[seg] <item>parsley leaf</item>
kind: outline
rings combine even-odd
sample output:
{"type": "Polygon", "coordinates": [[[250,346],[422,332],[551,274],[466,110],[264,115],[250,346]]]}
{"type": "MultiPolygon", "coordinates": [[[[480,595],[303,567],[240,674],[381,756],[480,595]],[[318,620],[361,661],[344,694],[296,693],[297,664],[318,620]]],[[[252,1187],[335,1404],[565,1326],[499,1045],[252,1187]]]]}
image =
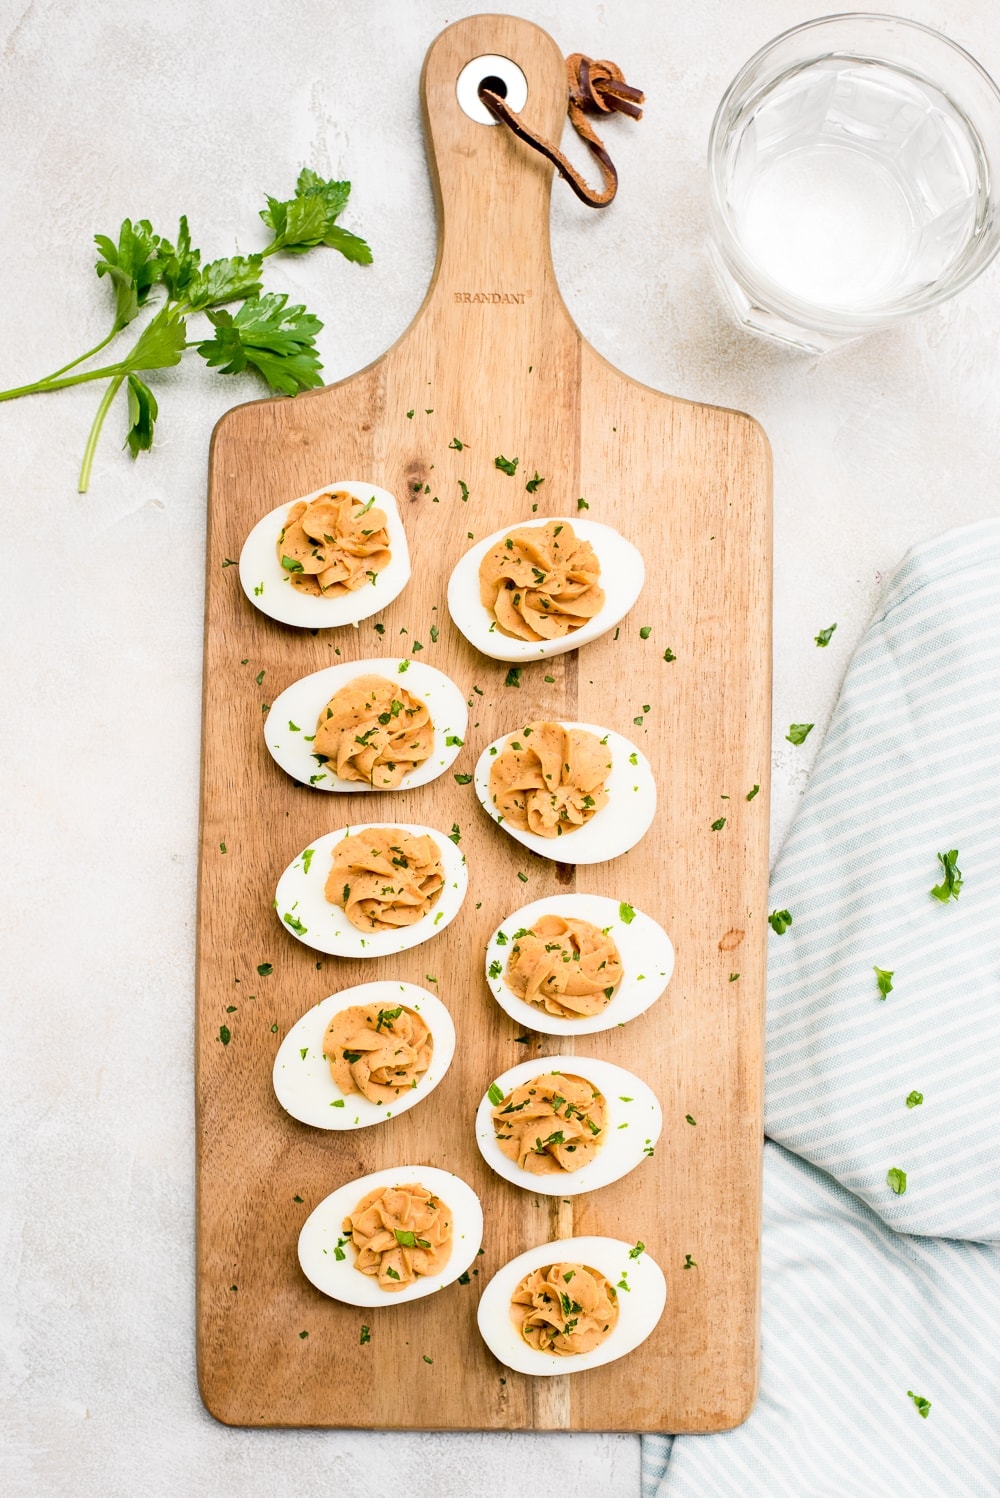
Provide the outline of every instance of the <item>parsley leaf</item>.
{"type": "Polygon", "coordinates": [[[905,1193],[907,1188],[907,1179],[906,1172],[897,1168],[890,1168],[887,1173],[886,1180],[887,1184],[896,1195],[901,1195],[905,1193]]]}
{"type": "Polygon", "coordinates": [[[721,817],[711,823],[711,830],[718,831],[725,827],[727,818],[721,817]]]}
{"type": "Polygon", "coordinates": [[[197,345],[198,351],[208,364],[226,374],[240,373],[252,366],[262,375],[272,390],[289,395],[321,385],[319,371],[322,367],[315,349],[315,337],[324,325],[301,305],[287,307],[288,295],[269,293],[247,299],[234,317],[225,310],[208,310],[207,315],[215,329],[215,337],[197,345]]]}
{"type": "Polygon", "coordinates": [[[926,1419],[932,1406],[930,1401],[923,1397],[916,1394],[908,1389],[907,1393],[916,1406],[918,1412],[922,1418],[926,1419]]]}
{"type": "Polygon", "coordinates": [[[759,784],[755,784],[750,791],[746,794],[745,798],[748,802],[754,799],[759,792],[760,788],[759,784]]]}
{"type": "Polygon", "coordinates": [[[192,275],[180,299],[188,310],[196,311],[257,295],[263,286],[260,277],[262,258],[259,254],[247,257],[237,256],[213,261],[192,275]]]}
{"type": "Polygon", "coordinates": [[[536,470],[532,479],[527,481],[525,487],[527,492],[531,494],[535,494],[541,484],[545,482],[544,478],[540,476],[536,470]]]}
{"type": "Polygon", "coordinates": [[[790,725],[786,740],[794,745],[801,745],[808,736],[814,726],[812,723],[806,724],[793,724],[790,725]]]}
{"type": "Polygon", "coordinates": [[[886,998],[888,994],[893,991],[892,976],[893,978],[893,971],[884,970],[875,965],[873,969],[876,975],[879,994],[882,999],[886,998]]]}
{"type": "Polygon", "coordinates": [[[521,680],[522,668],[511,666],[507,672],[505,678],[503,685],[507,687],[521,688],[521,680]]]}
{"type": "Polygon", "coordinates": [[[490,1103],[494,1106],[498,1106],[503,1100],[505,1095],[502,1089],[495,1083],[491,1083],[488,1092],[488,1096],[490,1103]]]}
{"type": "Polygon", "coordinates": [[[620,902],[619,907],[619,917],[625,925],[631,924],[635,916],[635,910],[631,905],[625,902],[620,902]]]}
{"type": "Polygon", "coordinates": [[[152,391],[136,374],[130,372],[127,377],[127,387],[129,427],[126,437],[126,444],[133,458],[137,458],[139,451],[148,451],[152,446],[154,426],[158,413],[158,405],[152,391]]]}
{"type": "Polygon", "coordinates": [[[945,853],[938,853],[937,857],[942,866],[944,873],[944,878],[941,884],[933,887],[930,892],[933,897],[942,903],[946,903],[951,899],[957,899],[963,885],[963,880],[957,865],[958,849],[953,849],[945,853]]]}
{"type": "Polygon", "coordinates": [[[519,460],[518,458],[508,459],[502,455],[498,455],[494,460],[494,464],[495,468],[503,472],[509,476],[515,475],[519,460]]]}
{"type": "Polygon", "coordinates": [[[924,1100],[923,1094],[917,1090],[913,1090],[908,1095],[905,1101],[907,1109],[911,1109],[922,1104],[924,1100]]]}
{"type": "Polygon", "coordinates": [[[836,622],[830,626],[820,630],[815,639],[815,644],[819,647],[826,647],[829,643],[832,636],[837,627],[836,622]]]}
{"type": "Polygon", "coordinates": [[[371,250],[364,240],[337,225],[336,221],[348,201],[351,185],[348,181],[325,180],[308,168],[303,168],[297,180],[295,196],[291,200],[281,201],[268,195],[267,208],[260,211],[261,220],[273,231],[274,238],[263,254],[268,255],[281,251],[298,255],[321,244],[339,250],[348,260],[361,264],[369,264],[372,260],[371,250]]]}
{"type": "Polygon", "coordinates": [[[121,329],[134,319],[163,273],[159,255],[161,240],[153,231],[149,220],[122,221],[117,244],[107,236],[98,234],[93,237],[101,255],[95,266],[98,277],[108,277],[115,291],[115,330],[121,329]]]}

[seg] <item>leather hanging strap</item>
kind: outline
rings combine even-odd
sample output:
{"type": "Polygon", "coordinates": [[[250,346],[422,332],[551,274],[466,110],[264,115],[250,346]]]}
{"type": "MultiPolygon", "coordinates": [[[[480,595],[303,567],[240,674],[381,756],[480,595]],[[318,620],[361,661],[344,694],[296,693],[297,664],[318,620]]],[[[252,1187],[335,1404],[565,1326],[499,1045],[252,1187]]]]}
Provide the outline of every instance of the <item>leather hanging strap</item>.
{"type": "Polygon", "coordinates": [[[588,114],[619,112],[637,120],[642,117],[643,91],[627,84],[621,71],[614,63],[605,60],[595,61],[581,54],[572,54],[566,59],[569,91],[568,112],[570,122],[588,146],[600,167],[604,184],[601,192],[590,188],[567,158],[555,147],[527,127],[498,94],[481,85],[478,91],[479,99],[497,121],[507,126],[515,136],[537,150],[551,162],[581,200],[592,207],[604,206],[612,201],[617,191],[618,177],[616,169],[588,118],[588,114]]]}

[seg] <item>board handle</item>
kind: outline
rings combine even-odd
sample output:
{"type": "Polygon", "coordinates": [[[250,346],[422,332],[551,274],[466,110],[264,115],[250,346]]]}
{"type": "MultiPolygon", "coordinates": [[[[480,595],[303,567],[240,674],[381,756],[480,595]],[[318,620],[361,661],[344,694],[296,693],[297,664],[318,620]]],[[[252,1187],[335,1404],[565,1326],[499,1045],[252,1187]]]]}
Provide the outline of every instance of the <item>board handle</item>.
{"type": "Polygon", "coordinates": [[[549,211],[553,166],[499,125],[471,118],[462,106],[476,100],[477,66],[485,77],[508,75],[512,102],[529,127],[548,140],[559,141],[566,118],[568,90],[565,60],[553,39],[534,23],[503,15],[479,15],[460,20],[440,33],[427,52],[421,78],[422,109],[438,217],[437,263],[428,300],[519,299],[528,300],[557,291],[549,244],[549,211]],[[523,106],[515,98],[519,72],[527,86],[523,106]],[[490,59],[506,60],[506,70],[490,59]]]}

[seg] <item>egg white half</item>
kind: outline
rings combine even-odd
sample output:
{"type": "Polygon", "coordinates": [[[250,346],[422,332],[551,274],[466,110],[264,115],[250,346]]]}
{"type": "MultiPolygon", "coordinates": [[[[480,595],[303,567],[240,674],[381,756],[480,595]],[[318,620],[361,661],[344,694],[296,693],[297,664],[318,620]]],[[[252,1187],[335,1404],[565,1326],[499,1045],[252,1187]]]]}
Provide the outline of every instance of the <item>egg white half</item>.
{"type": "Polygon", "coordinates": [[[266,746],[278,765],[297,781],[326,792],[373,793],[366,782],[345,780],[336,775],[331,763],[320,763],[312,752],[318,717],[332,696],[360,676],[377,675],[396,682],[427,705],[433,725],[433,751],[427,760],[404,775],[398,787],[382,792],[388,794],[428,784],[448,769],[461,751],[469,717],[465,699],[452,679],[432,666],[411,659],[404,665],[404,657],[356,661],[332,666],[296,680],[276,697],[263,726],[266,746]]]}
{"type": "Polygon", "coordinates": [[[239,558],[240,581],[247,598],[258,610],[281,623],[304,628],[318,629],[350,625],[381,611],[402,592],[410,578],[410,561],[405,533],[395,497],[388,491],[365,481],[336,480],[306,495],[297,496],[261,517],[247,537],[239,558]],[[308,502],[335,489],[349,493],[364,505],[374,496],[376,507],[385,511],[391,558],[374,583],[349,593],[325,597],[301,593],[294,588],[277,555],[277,542],[290,507],[301,500],[308,502]]]}
{"type": "Polygon", "coordinates": [[[540,1057],[515,1065],[494,1080],[504,1095],[539,1076],[556,1071],[587,1080],[603,1094],[607,1107],[606,1139],[591,1161],[573,1172],[560,1171],[550,1175],[534,1175],[520,1168],[502,1152],[496,1141],[489,1094],[484,1095],[477,1110],[475,1126],[477,1143],[486,1163],[501,1177],[534,1194],[567,1197],[599,1189],[630,1173],[656,1145],[662,1126],[662,1111],[653,1091],[630,1071],[604,1060],[568,1055],[540,1057]]]}
{"type": "Polygon", "coordinates": [[[589,731],[602,740],[606,737],[612,765],[605,783],[608,794],[608,803],[586,823],[569,833],[550,839],[511,826],[494,807],[489,792],[490,772],[493,762],[509,738],[521,730],[513,729],[486,747],[478,759],[474,774],[476,793],[486,813],[513,838],[539,856],[570,865],[600,863],[621,856],[639,842],[651,826],[656,810],[656,785],[649,762],[632,742],[612,730],[592,724],[560,721],[564,727],[589,731]]]}
{"type": "Polygon", "coordinates": [[[447,602],[453,622],[475,648],[491,658],[505,662],[522,663],[575,650],[606,633],[620,623],[638,599],[644,583],[644,562],[641,552],[614,529],[598,522],[579,518],[548,516],[507,525],[470,548],[457,563],[449,580],[447,602]],[[554,640],[526,641],[503,634],[480,600],[479,569],[486,554],[511,531],[543,527],[553,521],[573,526],[576,536],[591,543],[599,559],[601,568],[599,583],[605,593],[605,602],[599,613],[569,635],[554,640]]]}
{"type": "Polygon", "coordinates": [[[541,1033],[555,1035],[576,1035],[596,1033],[617,1027],[645,1012],[662,995],[670,980],[674,966],[674,950],[669,937],[659,924],[636,908],[628,922],[622,916],[623,903],[604,896],[577,893],[544,897],[513,912],[495,931],[486,949],[485,967],[488,984],[499,1006],[520,1025],[541,1033]],[[610,935],[619,950],[624,975],[614,995],[602,1011],[591,1017],[562,1018],[517,997],[507,985],[504,976],[517,930],[532,928],[534,922],[549,914],[587,921],[610,935]]]}
{"type": "Polygon", "coordinates": [[[450,1013],[437,997],[420,986],[395,980],[385,980],[342,989],[317,1003],[294,1024],[281,1043],[273,1066],[273,1085],[279,1103],[294,1118],[313,1127],[330,1130],[350,1130],[382,1123],[416,1106],[439,1084],[454,1057],[455,1033],[450,1013]],[[347,1008],[371,1005],[391,1010],[401,1005],[418,1013],[428,1026],[433,1040],[431,1063],[416,1087],[408,1089],[389,1105],[378,1105],[357,1092],[344,1094],[334,1081],[323,1051],[324,1034],[334,1016],[347,1008]]]}
{"type": "Polygon", "coordinates": [[[481,1203],[473,1190],[460,1178],[447,1171],[424,1165],[403,1164],[353,1180],[335,1190],[316,1206],[303,1225],[298,1240],[298,1257],[303,1273],[318,1290],[336,1300],[359,1307],[369,1308],[394,1306],[430,1295],[452,1283],[474,1263],[482,1241],[483,1219],[481,1203]],[[445,1267],[436,1275],[422,1277],[394,1292],[383,1290],[375,1277],[363,1274],[354,1267],[356,1256],[350,1244],[345,1242],[342,1226],[345,1217],[352,1213],[366,1194],[380,1187],[396,1187],[418,1184],[437,1195],[453,1214],[453,1246],[445,1267]],[[338,1243],[342,1257],[337,1259],[338,1243]]]}
{"type": "Polygon", "coordinates": [[[457,915],[467,892],[468,876],[464,855],[444,832],[387,818],[380,822],[352,825],[318,837],[291,862],[278,881],[274,902],[277,918],[291,935],[313,949],[331,955],[351,957],[385,957],[419,945],[441,932],[457,915]],[[328,903],[323,889],[332,864],[334,844],[369,827],[396,827],[415,836],[429,835],[439,848],[445,878],[444,887],[430,912],[415,924],[393,930],[362,932],[352,925],[342,907],[328,903]]]}
{"type": "Polygon", "coordinates": [[[638,1245],[607,1237],[583,1236],[542,1244],[512,1259],[493,1276],[482,1292],[477,1315],[480,1333],[495,1357],[510,1370],[530,1375],[551,1376],[585,1371],[613,1361],[635,1350],[654,1331],[666,1304],[666,1284],[662,1271],[646,1250],[632,1257],[638,1245]],[[510,1318],[510,1301],[521,1280],[534,1270],[565,1262],[579,1263],[602,1274],[617,1290],[619,1318],[611,1334],[593,1351],[572,1356],[560,1356],[531,1348],[522,1340],[510,1318]]]}

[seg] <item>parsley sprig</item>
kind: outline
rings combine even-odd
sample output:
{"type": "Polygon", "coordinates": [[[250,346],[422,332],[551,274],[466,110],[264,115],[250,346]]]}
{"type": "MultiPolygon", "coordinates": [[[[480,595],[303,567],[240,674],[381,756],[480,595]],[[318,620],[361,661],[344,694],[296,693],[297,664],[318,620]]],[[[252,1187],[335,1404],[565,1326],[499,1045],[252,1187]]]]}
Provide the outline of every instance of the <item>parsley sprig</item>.
{"type": "Polygon", "coordinates": [[[301,254],[325,244],[356,264],[370,264],[373,255],[365,242],[335,222],[348,202],[351,184],[345,181],[326,181],[306,167],[299,174],[294,195],[285,202],[269,196],[260,216],[273,236],[261,252],[222,258],[203,264],[200,250],[192,246],[188,220],[182,215],[175,243],[155,232],[149,220],[123,220],[117,241],[104,234],[96,235],[96,274],[110,285],[114,299],[111,331],[94,347],[41,380],[0,392],[0,402],[92,381],[107,381],[85,447],[77,489],[86,493],[103,424],[120,390],[125,386],[128,420],[125,442],[133,458],[151,448],[159,410],[156,397],[142,375],[177,366],[190,348],[222,375],[255,371],[273,392],[290,396],[323,384],[315,340],[324,325],[301,304],[289,305],[287,293],[263,292],[263,262],[275,253],[301,254]],[[156,302],[158,307],[129,351],[115,363],[80,370],[156,302]],[[206,317],[209,329],[190,339],[189,319],[206,317]],[[225,309],[232,303],[241,303],[235,313],[225,309]]]}

